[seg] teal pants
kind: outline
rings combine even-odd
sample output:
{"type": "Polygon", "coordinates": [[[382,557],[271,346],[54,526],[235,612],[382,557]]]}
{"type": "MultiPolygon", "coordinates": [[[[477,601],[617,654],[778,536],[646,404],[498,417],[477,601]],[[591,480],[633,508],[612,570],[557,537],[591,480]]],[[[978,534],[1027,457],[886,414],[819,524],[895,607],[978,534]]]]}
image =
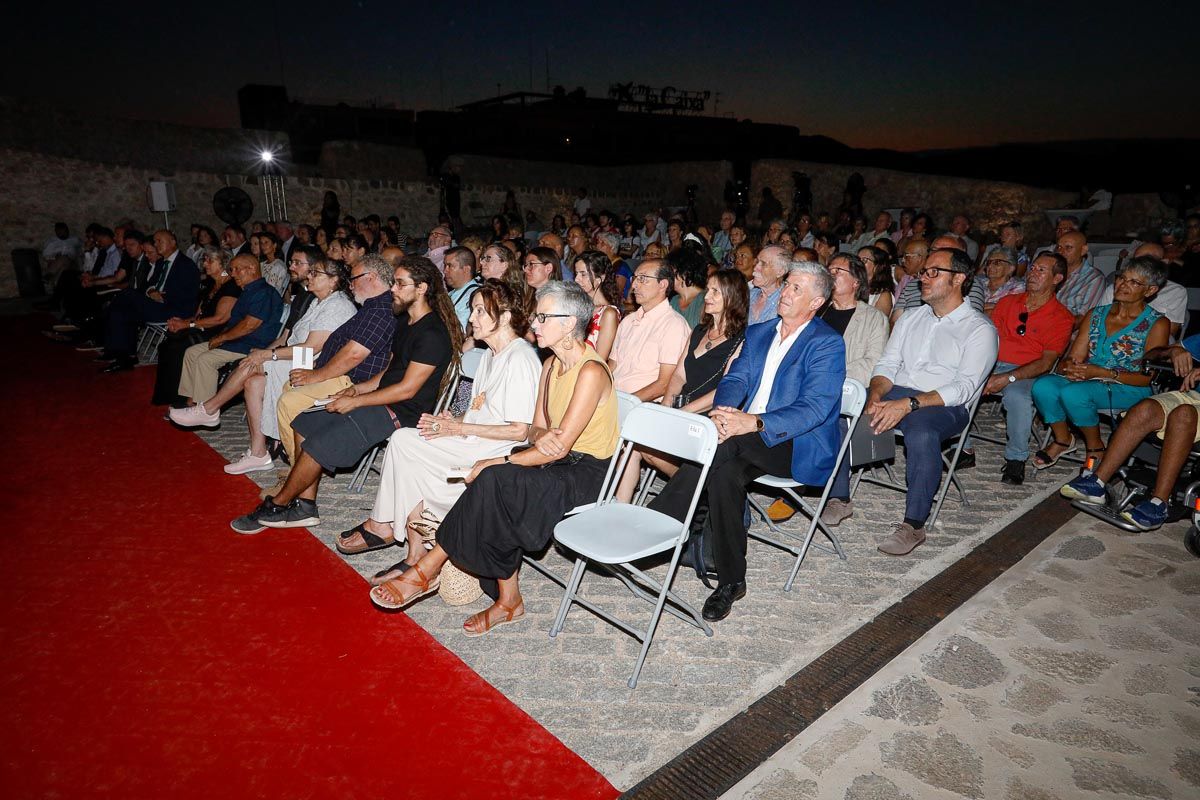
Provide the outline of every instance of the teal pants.
{"type": "Polygon", "coordinates": [[[1098,409],[1125,410],[1151,394],[1150,387],[1138,387],[1098,380],[1072,381],[1054,374],[1040,377],[1033,383],[1032,392],[1034,404],[1046,423],[1052,424],[1066,420],[1081,428],[1099,425],[1098,409]]]}

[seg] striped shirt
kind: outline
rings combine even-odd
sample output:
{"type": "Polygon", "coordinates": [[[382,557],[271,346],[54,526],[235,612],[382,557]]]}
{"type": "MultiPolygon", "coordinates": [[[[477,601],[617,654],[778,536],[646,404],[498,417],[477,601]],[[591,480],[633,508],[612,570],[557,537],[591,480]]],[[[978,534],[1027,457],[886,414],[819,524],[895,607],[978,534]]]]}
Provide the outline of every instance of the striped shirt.
{"type": "Polygon", "coordinates": [[[397,321],[393,313],[391,292],[385,292],[377,296],[366,300],[356,314],[332,332],[329,336],[315,364],[318,369],[324,366],[351,340],[370,350],[368,356],[346,375],[355,383],[363,382],[383,372],[391,353],[391,347],[397,321]]]}
{"type": "Polygon", "coordinates": [[[1106,285],[1105,274],[1086,262],[1061,284],[1057,292],[1057,298],[1074,316],[1079,317],[1099,304],[1106,285]]]}

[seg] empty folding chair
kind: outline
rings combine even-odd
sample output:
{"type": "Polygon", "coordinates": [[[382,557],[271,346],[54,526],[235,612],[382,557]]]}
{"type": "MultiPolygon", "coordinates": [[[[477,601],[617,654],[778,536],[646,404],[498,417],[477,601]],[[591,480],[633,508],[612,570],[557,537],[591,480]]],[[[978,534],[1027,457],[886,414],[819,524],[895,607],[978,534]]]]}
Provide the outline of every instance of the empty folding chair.
{"type": "MultiPolygon", "coordinates": [[[[965,506],[969,506],[969,500],[956,475],[957,464],[969,431],[972,425],[982,397],[982,392],[972,400],[968,407],[968,416],[964,428],[943,441],[941,454],[943,465],[947,472],[943,478],[936,496],[934,504],[926,524],[931,527],[935,524],[951,484],[955,487],[961,503],[965,506]]],[[[905,492],[907,487],[894,474],[890,468],[885,464],[883,468],[889,478],[885,480],[877,477],[873,474],[860,473],[852,486],[852,496],[861,481],[905,492]]],[[[903,440],[903,433],[898,428],[893,432],[897,440],[903,440]]]]}
{"type": "MultiPolygon", "coordinates": [[[[847,424],[833,469],[815,506],[810,505],[795,490],[805,485],[786,477],[765,475],[755,480],[756,484],[782,490],[794,505],[810,517],[811,522],[799,547],[790,541],[749,530],[748,535],[791,553],[795,556],[794,565],[784,586],[784,591],[790,591],[810,546],[836,555],[845,561],[846,555],[837,536],[821,519],[842,462],[847,458],[852,435],[864,408],[867,390],[855,379],[846,379],[843,386],[840,414],[847,424]],[[833,547],[812,543],[818,527],[833,547]]],[[[795,540],[800,538],[780,528],[769,516],[756,499],[748,494],[748,501],[773,534],[795,540]]]]}
{"type": "Polygon", "coordinates": [[[554,541],[578,555],[550,635],[557,636],[572,605],[578,603],[643,643],[627,686],[634,689],[663,610],[711,635],[712,631],[699,613],[670,589],[684,544],[718,444],[716,427],[708,418],[655,404],[641,404],[632,410],[622,426],[617,450],[610,464],[597,505],[560,522],[554,530],[554,541]],[[614,501],[615,491],[634,446],[644,446],[701,466],[701,473],[683,521],[648,508],[614,501]],[[620,578],[635,595],[655,605],[646,629],[640,630],[579,597],[579,587],[590,562],[620,578]],[[671,550],[672,554],[665,576],[660,583],[632,563],[671,550]]]}
{"type": "Polygon", "coordinates": [[[147,366],[157,363],[158,348],[166,336],[166,323],[148,322],[143,326],[136,349],[136,354],[139,366],[147,366]]]}

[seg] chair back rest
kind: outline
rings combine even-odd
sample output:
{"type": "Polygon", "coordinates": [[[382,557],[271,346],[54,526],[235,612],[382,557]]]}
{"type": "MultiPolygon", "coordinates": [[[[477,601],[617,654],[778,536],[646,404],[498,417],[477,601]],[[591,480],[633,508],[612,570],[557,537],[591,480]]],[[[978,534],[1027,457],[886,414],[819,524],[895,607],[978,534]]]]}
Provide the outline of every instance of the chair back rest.
{"type": "Polygon", "coordinates": [[[701,464],[710,463],[718,443],[718,438],[715,424],[706,417],[653,403],[642,403],[631,410],[620,427],[620,440],[645,447],[685,460],[701,464]]]}
{"type": "Polygon", "coordinates": [[[841,406],[841,414],[853,418],[859,416],[864,408],[867,394],[865,387],[858,381],[848,377],[843,384],[841,406]]]}
{"type": "Polygon", "coordinates": [[[620,391],[617,391],[618,407],[618,427],[620,428],[628,415],[635,407],[639,406],[642,402],[639,398],[632,394],[620,391]]]}
{"type": "Polygon", "coordinates": [[[475,348],[462,354],[461,358],[460,375],[462,379],[473,380],[477,374],[485,352],[482,348],[475,348]]]}

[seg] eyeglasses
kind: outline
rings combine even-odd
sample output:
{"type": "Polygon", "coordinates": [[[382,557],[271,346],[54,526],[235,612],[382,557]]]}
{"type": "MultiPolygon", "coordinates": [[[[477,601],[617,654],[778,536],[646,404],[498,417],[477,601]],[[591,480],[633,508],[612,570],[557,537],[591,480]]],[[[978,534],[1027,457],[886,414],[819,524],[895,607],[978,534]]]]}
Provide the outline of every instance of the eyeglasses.
{"type": "Polygon", "coordinates": [[[298,266],[308,266],[307,261],[300,259],[294,258],[289,261],[289,265],[298,266]]]}
{"type": "Polygon", "coordinates": [[[916,276],[921,279],[936,279],[940,274],[945,273],[954,274],[952,273],[966,274],[964,271],[944,268],[931,267],[921,270],[916,276]]]}
{"type": "Polygon", "coordinates": [[[996,264],[1011,265],[1014,263],[1008,260],[1000,259],[990,259],[985,263],[987,267],[996,264]]]}
{"type": "Polygon", "coordinates": [[[902,256],[902,260],[914,259],[923,258],[928,254],[922,253],[909,253],[902,256]]]}
{"type": "Polygon", "coordinates": [[[842,267],[829,267],[828,272],[832,274],[841,273],[845,273],[850,274],[850,270],[846,268],[842,267]]]}
{"type": "Polygon", "coordinates": [[[1019,314],[1018,317],[1019,324],[1016,330],[1016,334],[1023,337],[1026,333],[1027,329],[1027,323],[1029,316],[1029,312],[1026,311],[1019,314]]]}
{"type": "Polygon", "coordinates": [[[1147,282],[1128,277],[1124,274],[1119,274],[1115,276],[1115,281],[1120,281],[1139,288],[1144,288],[1148,286],[1147,282]]]}
{"type": "Polygon", "coordinates": [[[574,315],[565,314],[539,313],[533,314],[533,320],[537,322],[539,325],[545,323],[547,319],[556,318],[566,318],[571,317],[574,315]]]}
{"type": "Polygon", "coordinates": [[[660,280],[657,275],[651,274],[635,274],[633,278],[635,282],[644,283],[652,282],[660,280]]]}
{"type": "Polygon", "coordinates": [[[528,268],[547,266],[547,262],[542,262],[534,260],[529,260],[525,262],[524,267],[528,268]]]}
{"type": "Polygon", "coordinates": [[[418,285],[413,281],[398,281],[398,280],[394,282],[394,285],[402,287],[413,286],[418,285]]]}
{"type": "Polygon", "coordinates": [[[352,283],[357,280],[368,275],[371,274],[367,272],[363,272],[357,275],[351,275],[348,282],[352,283]]]}

